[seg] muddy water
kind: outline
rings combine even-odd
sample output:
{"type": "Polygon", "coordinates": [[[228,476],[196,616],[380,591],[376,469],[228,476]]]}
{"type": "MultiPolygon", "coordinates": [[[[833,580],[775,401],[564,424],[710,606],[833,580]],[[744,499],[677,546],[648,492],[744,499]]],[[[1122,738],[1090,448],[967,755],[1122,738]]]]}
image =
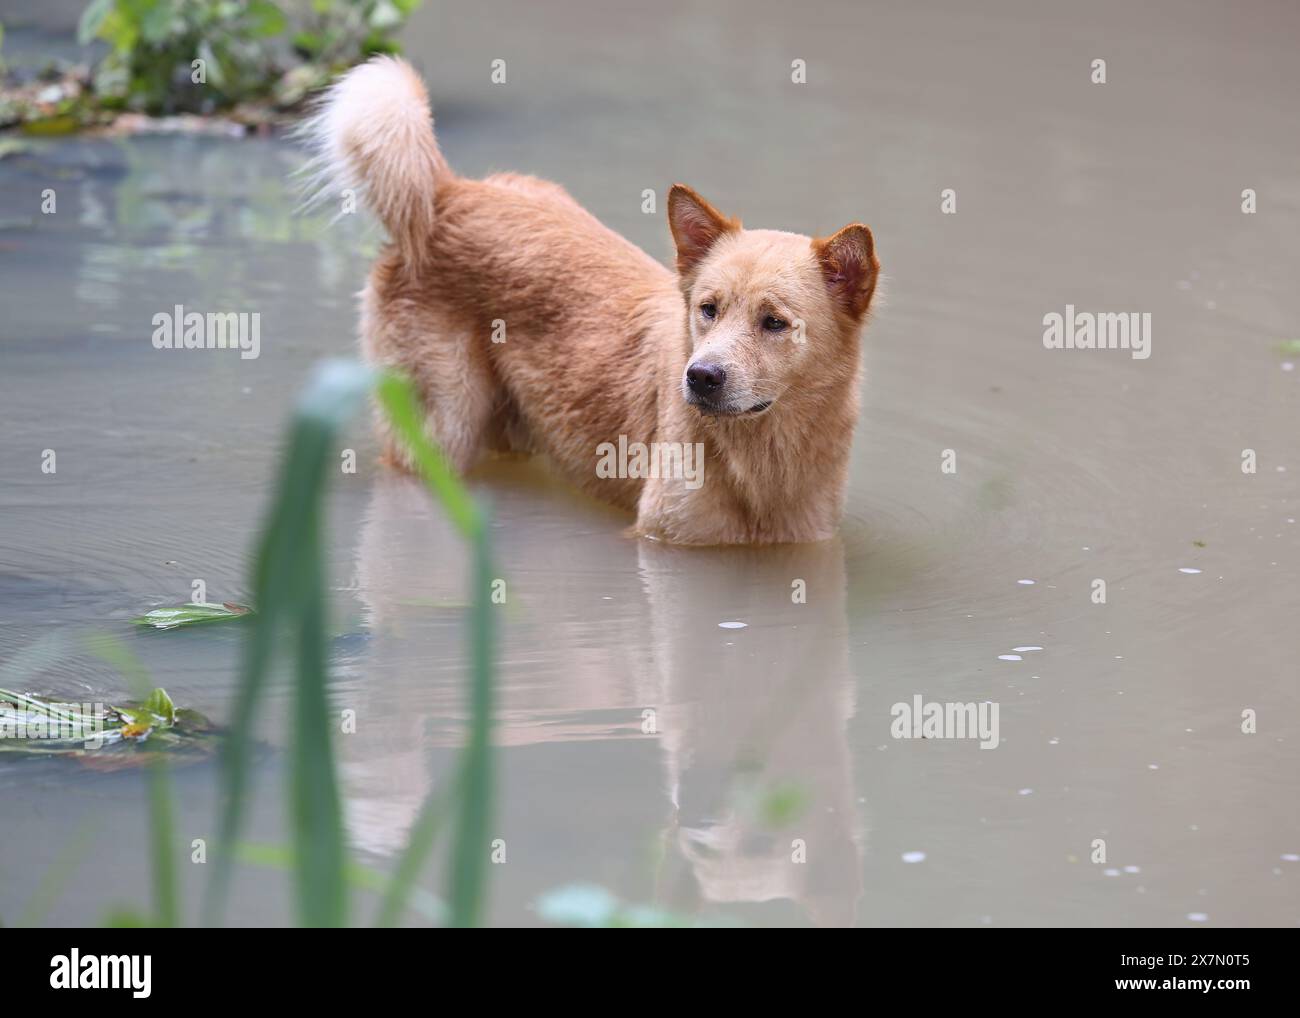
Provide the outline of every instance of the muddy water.
{"type": "MultiPolygon", "coordinates": [[[[535,463],[490,463],[473,482],[493,503],[504,578],[498,832],[507,860],[492,870],[492,920],[530,924],[539,895],[575,880],[603,885],[627,900],[757,924],[1294,925],[1300,918],[1296,641],[1300,372],[1278,344],[1300,336],[1296,12],[1291,6],[1105,3],[1053,15],[1038,5],[722,5],[631,16],[596,5],[580,16],[488,2],[467,18],[433,4],[409,26],[408,49],[430,79],[444,151],[463,173],[520,168],[559,180],[600,217],[658,255],[667,253],[663,215],[642,213],[642,191],[682,179],[751,224],[825,233],[856,218],[872,224],[888,278],[887,299],[868,335],[865,400],[843,533],[828,545],[772,551],[682,551],[626,540],[623,516],[572,494],[535,463]],[[1151,353],[1045,349],[1043,317],[1078,310],[1151,314],[1151,353]],[[1000,744],[891,737],[891,708],[922,700],[998,704],[1000,744]],[[507,60],[507,83],[489,82],[494,58],[507,60]],[[807,84],[790,83],[793,59],[806,60],[807,84]],[[1257,214],[1241,213],[1244,188],[1257,191],[1257,214]],[[1107,83],[1089,81],[1096,58],[1107,60],[1107,83]],[[955,190],[956,215],[940,212],[943,189],[955,190]]],[[[288,404],[315,358],[352,350],[352,300],[379,235],[364,222],[294,218],[284,177],[298,156],[280,141],[150,140],[49,142],[0,162],[4,443],[0,443],[0,660],[49,635],[108,629],[123,635],[177,702],[226,716],[238,641],[230,631],[126,632],[123,621],[143,607],[184,599],[202,578],[212,599],[239,599],[288,404]],[[152,350],[150,318],[175,306],[261,312],[262,356],[152,350]],[[58,192],[57,215],[39,213],[45,187],[58,192]],[[41,473],[44,449],[57,451],[57,474],[41,473]]],[[[357,710],[358,732],[339,738],[350,833],[364,862],[387,866],[431,784],[446,779],[462,723],[464,554],[419,490],[381,467],[362,421],[344,437],[359,465],[333,485],[330,552],[337,706],[357,710]]],[[[0,761],[0,916],[17,923],[35,896],[44,922],[99,922],[111,904],[145,895],[147,846],[138,776],[0,761]]],[[[282,839],[280,693],[267,720],[252,837],[282,839]]],[[[75,653],[29,679],[30,688],[85,698],[120,696],[121,679],[75,653]]],[[[278,876],[241,873],[233,914],[248,922],[285,922],[291,913],[278,876]]],[[[176,774],[184,838],[211,837],[213,773],[202,766],[176,774]]],[[[183,866],[191,900],[202,873],[183,866]]]]}

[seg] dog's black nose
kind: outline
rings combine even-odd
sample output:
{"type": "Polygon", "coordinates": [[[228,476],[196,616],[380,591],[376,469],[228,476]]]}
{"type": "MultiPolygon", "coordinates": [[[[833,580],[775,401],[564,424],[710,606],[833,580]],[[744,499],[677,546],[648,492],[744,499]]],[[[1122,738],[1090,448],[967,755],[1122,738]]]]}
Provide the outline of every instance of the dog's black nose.
{"type": "Polygon", "coordinates": [[[726,379],[725,369],[717,365],[706,363],[696,363],[689,366],[686,373],[687,383],[690,389],[698,395],[709,395],[723,385],[726,379]]]}

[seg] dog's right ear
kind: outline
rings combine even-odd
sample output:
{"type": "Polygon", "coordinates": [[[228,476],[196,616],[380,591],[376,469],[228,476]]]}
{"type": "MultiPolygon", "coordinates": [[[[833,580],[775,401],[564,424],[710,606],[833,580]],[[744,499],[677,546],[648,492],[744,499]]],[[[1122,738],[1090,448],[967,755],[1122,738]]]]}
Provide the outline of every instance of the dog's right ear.
{"type": "Polygon", "coordinates": [[[682,184],[673,184],[668,197],[668,221],[676,248],[678,273],[684,278],[691,275],[715,243],[723,234],[739,230],[741,226],[739,221],[724,216],[692,189],[682,184]]]}
{"type": "Polygon", "coordinates": [[[813,239],[812,248],[821,265],[825,281],[832,298],[855,319],[862,319],[870,305],[879,272],[879,262],[875,254],[873,237],[869,228],[858,222],[843,228],[831,237],[813,239]]]}

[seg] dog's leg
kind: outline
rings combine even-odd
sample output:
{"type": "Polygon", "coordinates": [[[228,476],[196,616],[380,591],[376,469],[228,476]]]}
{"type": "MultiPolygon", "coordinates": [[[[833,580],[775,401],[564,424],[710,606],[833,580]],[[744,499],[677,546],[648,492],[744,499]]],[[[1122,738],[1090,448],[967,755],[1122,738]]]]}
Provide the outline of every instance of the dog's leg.
{"type": "MultiPolygon", "coordinates": [[[[402,371],[412,379],[423,402],[426,434],[439,448],[457,474],[469,472],[483,451],[495,408],[502,401],[487,349],[489,338],[430,306],[404,302],[398,307],[379,305],[379,314],[369,292],[363,296],[362,348],[369,361],[402,371]]],[[[381,412],[376,415],[376,426],[386,457],[404,469],[413,469],[413,464],[381,412]]]]}
{"type": "Polygon", "coordinates": [[[485,448],[485,438],[499,397],[485,346],[487,339],[465,330],[443,335],[439,356],[421,364],[416,375],[417,384],[425,400],[427,433],[438,445],[454,470],[463,475],[471,469],[485,448]]]}

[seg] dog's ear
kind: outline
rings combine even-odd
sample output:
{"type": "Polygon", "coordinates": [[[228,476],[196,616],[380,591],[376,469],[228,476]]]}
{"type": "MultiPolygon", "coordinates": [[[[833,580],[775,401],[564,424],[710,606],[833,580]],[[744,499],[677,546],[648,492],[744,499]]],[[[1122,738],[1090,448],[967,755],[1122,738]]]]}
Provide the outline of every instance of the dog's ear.
{"type": "Polygon", "coordinates": [[[855,222],[827,238],[817,238],[812,241],[812,249],[822,268],[824,280],[832,297],[841,308],[855,318],[861,318],[869,307],[878,276],[879,264],[874,251],[874,240],[869,228],[855,222]]]}
{"type": "Polygon", "coordinates": [[[740,221],[724,216],[692,189],[682,184],[673,184],[668,197],[668,220],[676,248],[678,273],[683,277],[689,276],[704,258],[712,246],[723,234],[740,229],[740,221]]]}

